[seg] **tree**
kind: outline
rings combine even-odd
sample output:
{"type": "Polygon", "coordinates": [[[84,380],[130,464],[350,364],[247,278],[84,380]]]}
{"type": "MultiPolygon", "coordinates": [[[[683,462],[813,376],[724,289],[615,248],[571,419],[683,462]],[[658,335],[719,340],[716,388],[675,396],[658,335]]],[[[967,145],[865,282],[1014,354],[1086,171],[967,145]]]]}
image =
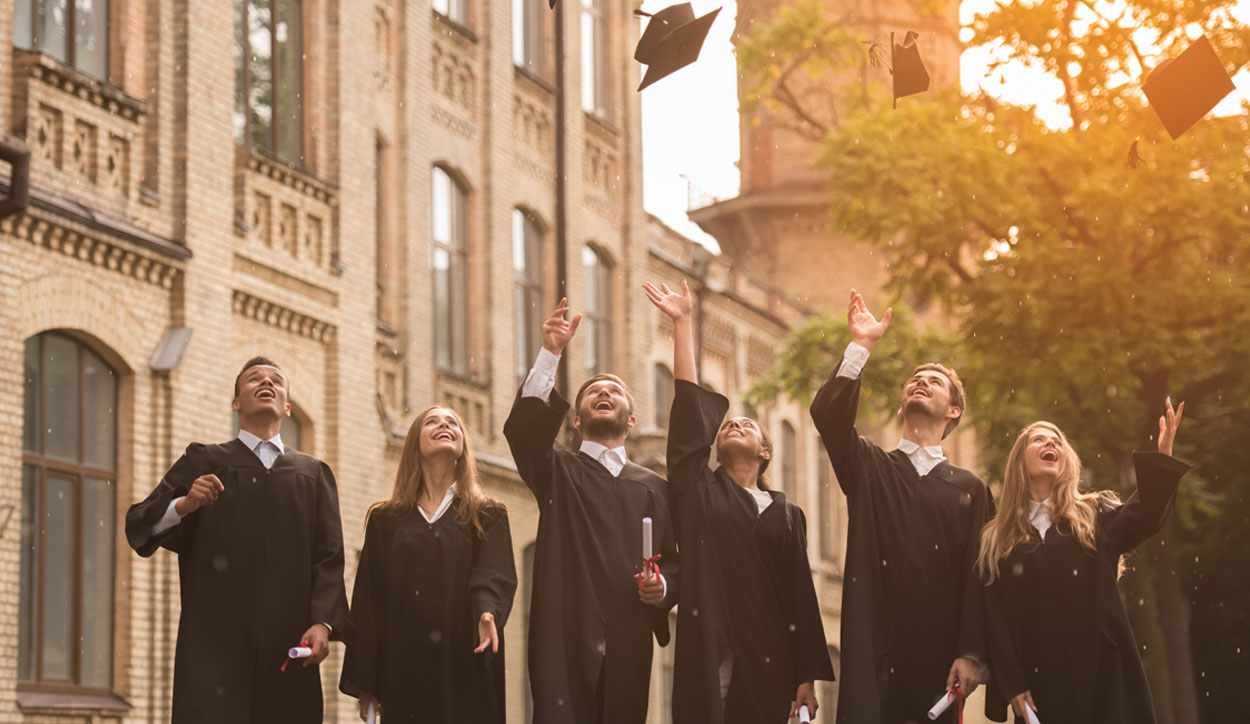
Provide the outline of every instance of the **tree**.
{"type": "MultiPolygon", "coordinates": [[[[1162,723],[1198,721],[1195,658],[1206,679],[1250,675],[1250,654],[1219,658],[1190,644],[1190,598],[1195,572],[1181,562],[1182,551],[1202,550],[1219,561],[1231,561],[1226,532],[1244,528],[1245,495],[1231,510],[1213,504],[1233,494],[1230,455],[1244,446],[1235,408],[1250,395],[1250,182],[1250,121],[1245,114],[1204,120],[1173,144],[1144,102],[1137,80],[1162,59],[1179,53],[1201,27],[1226,63],[1250,47],[1250,30],[1231,14],[1232,1],[1129,0],[1113,4],[1083,0],[1002,4],[977,17],[968,29],[973,43],[998,48],[1001,58],[1038,66],[1059,80],[1067,124],[1044,124],[1036,109],[939,89],[890,109],[888,93],[868,80],[866,55],[847,61],[857,40],[813,0],[801,0],[741,41],[739,58],[748,108],[785,116],[821,142],[820,164],[833,179],[831,215],[837,232],[875,244],[886,259],[893,297],[938,301],[957,318],[960,359],[989,471],[999,471],[1015,435],[1024,424],[1040,417],[1059,424],[1081,450],[1093,486],[1132,490],[1130,451],[1147,446],[1164,396],[1188,403],[1178,454],[1209,453],[1185,485],[1181,514],[1137,555],[1125,585],[1162,723]],[[1129,147],[1139,138],[1144,163],[1135,170],[1127,163],[1129,147]],[[795,90],[831,87],[837,102],[795,90]]],[[[811,327],[799,329],[776,370],[783,389],[802,399],[811,380],[827,375],[833,362],[809,351],[816,336],[811,327]]],[[[847,339],[827,320],[821,345],[839,354],[847,339]]],[[[1220,641],[1218,628],[1242,620],[1203,620],[1200,641],[1220,641]]],[[[1212,717],[1221,709],[1204,695],[1203,712],[1212,717]]]]}

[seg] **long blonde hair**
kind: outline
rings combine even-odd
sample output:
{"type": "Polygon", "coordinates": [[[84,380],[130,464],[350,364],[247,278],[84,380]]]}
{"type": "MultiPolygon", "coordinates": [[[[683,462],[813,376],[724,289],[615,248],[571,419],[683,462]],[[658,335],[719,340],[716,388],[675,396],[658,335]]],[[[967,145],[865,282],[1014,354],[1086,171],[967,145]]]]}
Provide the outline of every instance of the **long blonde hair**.
{"type": "Polygon", "coordinates": [[[1096,549],[1095,528],[1097,515],[1101,507],[1119,504],[1118,496],[1109,490],[1083,494],[1079,489],[1082,466],[1079,456],[1060,429],[1051,422],[1037,421],[1026,427],[1018,436],[1008,456],[1000,504],[995,517],[985,524],[981,534],[981,544],[977,562],[978,572],[987,586],[1000,575],[1000,564],[1018,544],[1034,535],[1028,518],[1029,480],[1024,453],[1033,432],[1040,428],[1056,433],[1060,441],[1060,469],[1050,492],[1050,516],[1053,527],[1065,522],[1073,537],[1085,548],[1092,551],[1096,549]]]}
{"type": "Polygon", "coordinates": [[[483,507],[503,507],[502,503],[487,497],[482,493],[478,480],[478,471],[469,434],[459,415],[455,411],[440,405],[432,405],[418,414],[409,428],[399,463],[394,487],[390,499],[373,503],[366,516],[366,525],[370,516],[376,511],[399,517],[407,516],[416,508],[425,486],[420,445],[420,433],[426,419],[435,410],[446,410],[455,418],[462,436],[462,452],[455,465],[456,500],[454,507],[457,523],[471,523],[481,537],[484,533],[481,517],[483,507]]]}

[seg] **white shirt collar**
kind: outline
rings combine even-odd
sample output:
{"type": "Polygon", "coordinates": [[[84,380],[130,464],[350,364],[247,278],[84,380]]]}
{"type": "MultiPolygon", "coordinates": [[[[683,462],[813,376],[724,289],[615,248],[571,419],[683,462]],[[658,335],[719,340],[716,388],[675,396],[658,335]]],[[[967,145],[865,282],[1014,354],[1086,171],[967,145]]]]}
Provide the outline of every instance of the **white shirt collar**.
{"type": "Polygon", "coordinates": [[[427,515],[424,510],[419,504],[417,507],[423,517],[428,523],[432,524],[441,518],[450,507],[454,499],[457,486],[454,481],[448,488],[442,501],[432,516],[427,515]]]}
{"type": "Polygon", "coordinates": [[[923,447],[903,437],[899,442],[897,447],[907,456],[920,476],[926,475],[938,464],[947,459],[940,446],[929,446],[923,447]]]}
{"type": "Polygon", "coordinates": [[[240,429],[237,437],[241,441],[253,452],[257,452],[258,445],[262,442],[268,442],[275,446],[280,456],[285,453],[285,448],[279,433],[268,440],[263,440],[256,435],[246,430],[240,429]]]}
{"type": "Polygon", "coordinates": [[[1039,533],[1044,540],[1047,530],[1051,527],[1050,508],[1050,497],[1040,503],[1031,499],[1028,500],[1027,513],[1029,522],[1039,533]]]}
{"type": "Polygon", "coordinates": [[[628,461],[625,446],[620,446],[610,449],[599,443],[587,440],[583,440],[580,447],[580,451],[605,465],[614,477],[618,476],[628,461]],[[604,453],[609,451],[615,454],[615,459],[609,457],[606,462],[603,458],[604,453]]]}

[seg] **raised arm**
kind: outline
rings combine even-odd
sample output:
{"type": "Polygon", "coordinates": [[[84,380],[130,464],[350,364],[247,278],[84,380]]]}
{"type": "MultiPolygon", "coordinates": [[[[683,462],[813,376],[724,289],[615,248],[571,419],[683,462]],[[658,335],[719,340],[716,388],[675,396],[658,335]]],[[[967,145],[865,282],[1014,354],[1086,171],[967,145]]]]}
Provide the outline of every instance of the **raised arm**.
{"type": "Polygon", "coordinates": [[[810,409],[811,416],[829,455],[840,485],[845,493],[851,494],[854,481],[858,478],[868,443],[861,439],[855,427],[862,369],[872,349],[888,328],[892,315],[892,309],[887,309],[879,321],[867,308],[862,296],[852,289],[848,311],[848,323],[852,336],[852,342],[833,373],[816,394],[810,409]]]}
{"type": "Polygon", "coordinates": [[[692,323],[692,307],[690,293],[684,278],[681,285],[682,290],[681,294],[673,292],[667,285],[662,283],[658,289],[650,283],[644,283],[643,287],[648,297],[656,307],[672,319],[674,326],[674,378],[698,384],[695,357],[692,323]]]}
{"type": "Polygon", "coordinates": [[[1099,522],[1114,554],[1125,554],[1161,529],[1173,510],[1180,479],[1190,466],[1171,457],[1174,438],[1184,411],[1184,402],[1174,410],[1169,399],[1165,403],[1165,413],[1160,417],[1157,452],[1134,452],[1133,459],[1138,488],[1123,505],[1101,514],[1099,522]]]}
{"type": "Polygon", "coordinates": [[[510,413],[504,425],[504,432],[521,478],[534,494],[541,499],[546,494],[552,475],[553,446],[570,405],[554,390],[555,374],[563,350],[576,332],[582,317],[579,313],[570,320],[563,319],[569,310],[566,299],[562,298],[556,308],[542,325],[542,348],[536,361],[517,395],[510,413]]]}

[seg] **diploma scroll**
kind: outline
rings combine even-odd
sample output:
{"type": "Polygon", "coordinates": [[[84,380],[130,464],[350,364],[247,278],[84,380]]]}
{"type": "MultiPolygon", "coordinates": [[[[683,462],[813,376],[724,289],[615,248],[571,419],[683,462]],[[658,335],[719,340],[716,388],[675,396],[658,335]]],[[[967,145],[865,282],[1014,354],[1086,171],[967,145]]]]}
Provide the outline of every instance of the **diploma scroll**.
{"type": "Polygon", "coordinates": [[[661,558],[661,554],[653,554],[653,523],[651,517],[643,517],[642,522],[642,542],[643,568],[638,582],[639,590],[642,590],[644,581],[658,576],[658,562],[661,558]]]}
{"type": "Polygon", "coordinates": [[[312,654],[312,650],[310,647],[302,646],[289,648],[288,659],[298,659],[309,658],[312,654]]]}
{"type": "Polygon", "coordinates": [[[948,689],[933,707],[928,712],[928,720],[935,720],[940,716],[957,700],[959,695],[957,689],[948,689]]]}
{"type": "Polygon", "coordinates": [[[367,711],[366,720],[366,724],[376,724],[376,709],[374,704],[370,703],[367,711]]]}
{"type": "Polygon", "coordinates": [[[642,556],[644,561],[648,560],[652,557],[653,551],[653,539],[652,520],[649,516],[642,519],[642,556]]]}
{"type": "Polygon", "coordinates": [[[1030,706],[1026,702],[1025,708],[1027,719],[1028,724],[1041,724],[1036,714],[1030,706]]]}
{"type": "Polygon", "coordinates": [[[799,722],[802,724],[811,724],[811,717],[808,706],[804,705],[799,708],[798,714],[799,722]]]}

